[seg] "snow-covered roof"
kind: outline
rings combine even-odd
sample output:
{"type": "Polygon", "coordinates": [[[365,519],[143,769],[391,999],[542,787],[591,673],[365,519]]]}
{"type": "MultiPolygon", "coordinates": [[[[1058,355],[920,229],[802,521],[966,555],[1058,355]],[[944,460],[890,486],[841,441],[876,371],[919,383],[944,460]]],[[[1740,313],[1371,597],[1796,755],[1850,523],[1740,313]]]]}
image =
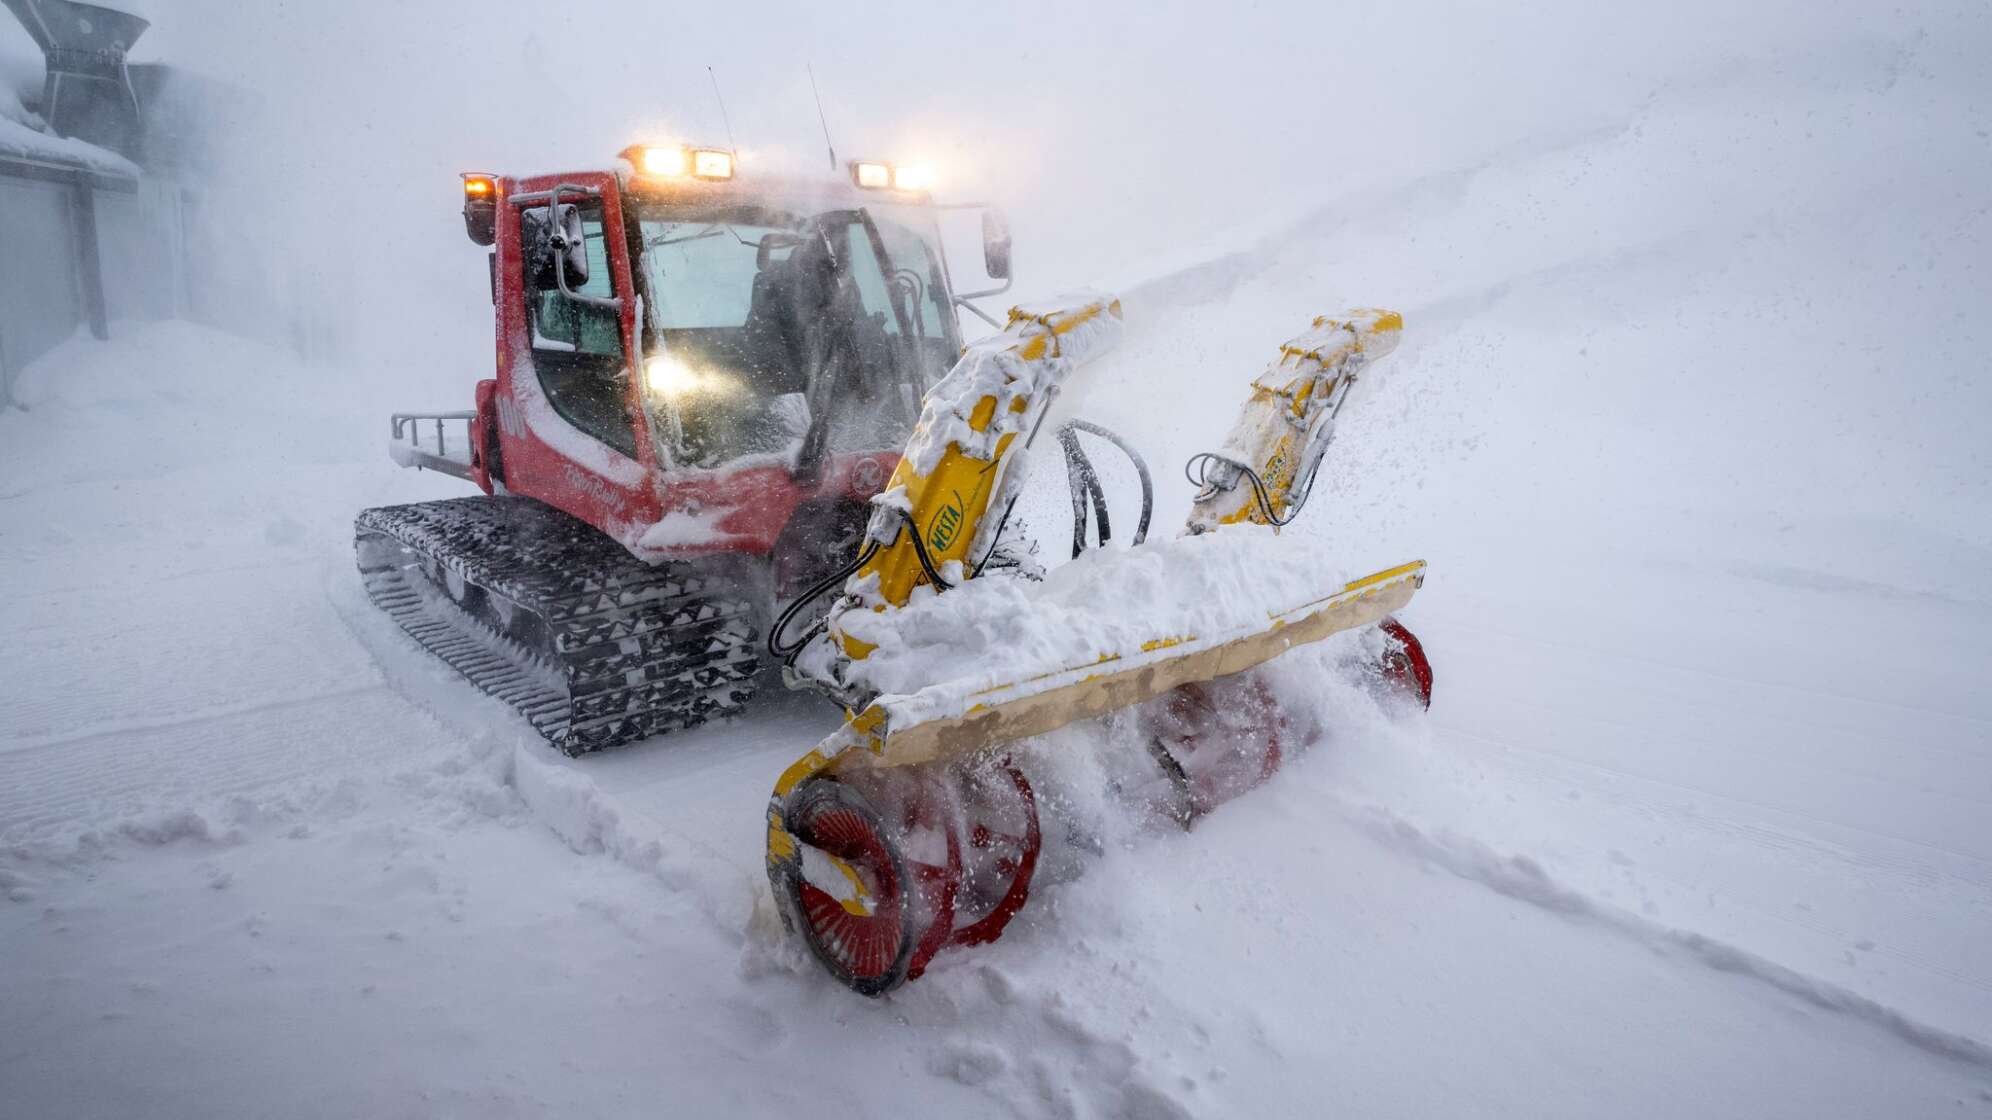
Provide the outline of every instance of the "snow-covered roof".
{"type": "Polygon", "coordinates": [[[123,177],[135,177],[141,172],[135,164],[113,151],[79,140],[55,136],[44,131],[45,122],[23,104],[23,90],[30,91],[42,71],[42,63],[22,29],[10,19],[0,19],[0,28],[7,33],[0,45],[0,160],[20,160],[123,177]]]}
{"type": "Polygon", "coordinates": [[[0,114],[0,160],[19,160],[84,170],[120,177],[137,177],[140,169],[124,156],[80,140],[49,135],[21,120],[0,114]]]}

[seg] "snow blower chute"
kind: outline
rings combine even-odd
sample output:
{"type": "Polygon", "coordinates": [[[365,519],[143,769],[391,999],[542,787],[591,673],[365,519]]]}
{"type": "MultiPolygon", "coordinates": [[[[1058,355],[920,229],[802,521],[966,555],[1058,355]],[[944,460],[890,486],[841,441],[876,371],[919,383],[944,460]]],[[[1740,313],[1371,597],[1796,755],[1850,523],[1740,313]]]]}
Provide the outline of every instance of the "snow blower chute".
{"type": "Polygon", "coordinates": [[[1150,494],[1140,457],[1110,433],[1076,421],[1061,430],[1077,521],[1074,562],[1040,581],[1004,559],[999,539],[1022,480],[1021,462],[1065,376],[1119,335],[1119,302],[1097,297],[1051,308],[1015,308],[1002,332],[974,344],[932,391],[887,488],[876,496],[860,552],[816,591],[843,590],[826,615],[790,640],[804,595],[769,636],[792,681],[818,688],[846,706],[846,722],[779,776],[768,806],[767,869],[784,920],[835,978],[860,993],[878,996],[919,975],[940,949],[993,941],[1028,900],[1044,839],[1037,791],[1004,745],[1136,705],[1157,768],[1175,794],[1174,816],[1185,825],[1278,768],[1287,727],[1279,705],[1253,669],[1289,649],[1346,630],[1379,625],[1382,655],[1372,674],[1428,703],[1431,671],[1416,640],[1390,617],[1423,582],[1422,561],[1331,584],[1272,539],[1306,502],[1341,408],[1360,371],[1393,348],[1402,322],[1395,313],[1369,310],[1318,319],[1262,372],[1223,450],[1193,457],[1188,470],[1200,487],[1182,537],[1144,544],[1150,494]],[[1111,438],[1133,458],[1143,478],[1143,514],[1133,548],[1077,555],[1090,511],[1104,543],[1108,524],[1098,476],[1075,438],[1080,430],[1111,438]]]}

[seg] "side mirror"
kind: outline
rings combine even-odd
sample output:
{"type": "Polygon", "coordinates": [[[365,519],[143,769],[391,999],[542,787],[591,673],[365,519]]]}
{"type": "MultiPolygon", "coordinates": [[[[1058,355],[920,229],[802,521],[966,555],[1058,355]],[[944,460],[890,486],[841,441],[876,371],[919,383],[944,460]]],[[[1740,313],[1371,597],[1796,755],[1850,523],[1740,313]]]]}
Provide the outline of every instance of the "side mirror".
{"type": "Polygon", "coordinates": [[[589,275],[586,248],[579,208],[572,204],[561,204],[555,208],[541,207],[525,209],[521,215],[523,240],[527,248],[530,279],[534,287],[541,290],[566,290],[586,285],[589,275]]]}
{"type": "Polygon", "coordinates": [[[984,211],[982,218],[982,229],[986,272],[989,277],[999,280],[1009,280],[1011,276],[1011,265],[1012,241],[1006,217],[1001,211],[992,208],[984,211]]]}
{"type": "Polygon", "coordinates": [[[774,261],[786,258],[777,258],[775,254],[793,251],[801,242],[801,237],[793,234],[773,232],[764,235],[758,242],[756,249],[756,271],[766,271],[774,261]]]}

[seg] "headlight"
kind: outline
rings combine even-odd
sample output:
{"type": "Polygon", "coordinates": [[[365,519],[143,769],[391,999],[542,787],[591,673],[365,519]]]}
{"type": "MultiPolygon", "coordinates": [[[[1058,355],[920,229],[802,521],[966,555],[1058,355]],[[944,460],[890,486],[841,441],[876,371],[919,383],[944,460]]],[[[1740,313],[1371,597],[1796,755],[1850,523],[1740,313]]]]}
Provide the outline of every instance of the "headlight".
{"type": "Polygon", "coordinates": [[[897,165],[877,161],[855,160],[848,164],[853,183],[861,189],[874,190],[890,189],[907,192],[923,192],[931,190],[936,178],[932,168],[924,165],[897,165]]]}
{"type": "Polygon", "coordinates": [[[649,357],[645,363],[645,382],[648,389],[653,393],[675,400],[697,391],[703,379],[698,372],[675,358],[663,355],[649,357]]]}
{"type": "Polygon", "coordinates": [[[623,154],[642,176],[656,178],[684,178],[688,176],[710,180],[729,180],[735,175],[735,156],[731,150],[677,145],[637,145],[624,150],[623,154]]]}
{"type": "Polygon", "coordinates": [[[728,398],[741,390],[741,383],[727,373],[695,367],[667,354],[649,357],[644,363],[644,382],[648,391],[674,403],[680,403],[692,398],[728,398]]]}
{"type": "Polygon", "coordinates": [[[711,149],[694,149],[692,153],[692,172],[696,177],[708,179],[730,179],[733,174],[733,155],[729,152],[711,149]]]}
{"type": "Polygon", "coordinates": [[[687,174],[690,154],[683,147],[646,146],[638,149],[636,162],[639,169],[644,175],[664,177],[680,177],[687,174]]]}

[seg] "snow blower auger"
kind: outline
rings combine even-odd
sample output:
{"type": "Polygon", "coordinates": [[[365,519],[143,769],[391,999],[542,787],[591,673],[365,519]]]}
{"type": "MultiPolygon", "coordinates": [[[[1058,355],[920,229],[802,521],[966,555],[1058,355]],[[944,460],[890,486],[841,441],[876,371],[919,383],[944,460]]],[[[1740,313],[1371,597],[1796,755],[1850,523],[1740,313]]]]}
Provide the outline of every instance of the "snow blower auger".
{"type": "Polygon", "coordinates": [[[1282,706],[1253,668],[1296,646],[1340,632],[1381,625],[1370,675],[1426,700],[1431,675],[1415,638],[1390,618],[1423,582],[1422,561],[1341,583],[1276,536],[1305,503],[1339,410],[1357,373],[1393,347],[1402,320],[1388,311],[1319,319],[1262,373],[1224,451],[1197,456],[1188,468],[1200,487],[1184,536],[1144,544],[1151,496],[1141,458],[1111,433],[1076,420],[1059,432],[1075,496],[1075,560],[1040,580],[992,557],[1022,478],[1020,450],[1030,445],[1065,375],[1118,335],[1119,303],[1100,297],[1052,309],[1015,308],[1001,333],[974,344],[927,397],[907,450],[874,507],[857,557],[783,614],[768,638],[794,686],[818,688],[846,706],[847,722],[782,773],[768,802],[767,871],[784,921],[840,983],[877,997],[920,975],[941,948],[991,942],[1028,901],[1045,834],[1036,790],[1004,745],[1130,707],[1175,803],[1165,811],[1184,825],[1274,773],[1289,745],[1282,706]],[[1107,437],[1128,452],[1143,480],[1143,513],[1131,549],[1083,551],[1089,510],[1103,545],[1109,532],[1100,481],[1074,434],[1080,430],[1107,437]],[[800,608],[842,580],[844,590],[825,616],[789,641],[800,608]]]}

